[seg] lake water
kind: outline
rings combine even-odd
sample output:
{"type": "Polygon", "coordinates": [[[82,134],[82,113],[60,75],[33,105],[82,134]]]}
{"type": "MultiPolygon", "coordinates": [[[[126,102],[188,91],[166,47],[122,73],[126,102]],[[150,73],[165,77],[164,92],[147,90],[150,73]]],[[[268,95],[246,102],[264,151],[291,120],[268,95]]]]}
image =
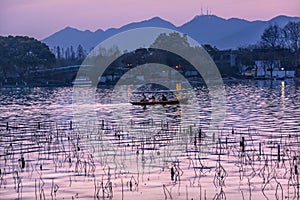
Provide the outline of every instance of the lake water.
{"type": "MultiPolygon", "coordinates": [[[[90,102],[83,102],[74,109],[73,88],[2,88],[0,95],[0,195],[1,199],[112,199],[299,199],[300,147],[300,85],[291,80],[286,82],[278,81],[248,81],[225,85],[226,95],[226,115],[224,119],[224,127],[212,127],[210,116],[212,112],[211,100],[207,88],[203,87],[195,88],[199,109],[195,108],[193,104],[143,107],[133,106],[127,102],[115,102],[111,97],[112,89],[99,89],[95,94],[93,105],[93,120],[75,120],[74,116],[79,112],[91,116],[90,112],[83,112],[90,106],[90,102]]],[[[88,96],[89,88],[83,88],[78,91],[80,97],[88,96]]],[[[119,94],[120,98],[129,93],[125,90],[124,94],[119,94]]]]}

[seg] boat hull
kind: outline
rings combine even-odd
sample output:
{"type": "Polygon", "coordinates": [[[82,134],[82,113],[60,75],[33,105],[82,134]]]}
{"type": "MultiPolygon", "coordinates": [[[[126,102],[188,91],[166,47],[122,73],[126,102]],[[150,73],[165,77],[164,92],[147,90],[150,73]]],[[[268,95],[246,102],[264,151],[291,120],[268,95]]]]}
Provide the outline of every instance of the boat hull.
{"type": "Polygon", "coordinates": [[[133,105],[139,105],[143,106],[148,105],[161,105],[176,104],[187,102],[187,99],[183,99],[179,100],[175,100],[161,101],[145,101],[133,102],[129,102],[133,105]]]}

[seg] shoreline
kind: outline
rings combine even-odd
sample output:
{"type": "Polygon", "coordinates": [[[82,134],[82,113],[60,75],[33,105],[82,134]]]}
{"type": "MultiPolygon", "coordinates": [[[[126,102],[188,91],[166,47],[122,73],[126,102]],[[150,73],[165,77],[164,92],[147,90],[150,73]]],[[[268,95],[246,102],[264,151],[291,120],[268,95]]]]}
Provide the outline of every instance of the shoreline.
{"type": "MultiPolygon", "coordinates": [[[[281,81],[279,82],[285,81],[290,82],[292,81],[296,83],[300,83],[300,78],[296,77],[292,78],[281,79],[277,79],[273,78],[273,79],[268,78],[264,79],[249,79],[241,78],[227,77],[222,79],[224,84],[240,83],[251,82],[276,82],[281,81]]],[[[74,87],[74,85],[70,84],[22,84],[15,85],[11,84],[0,84],[0,89],[5,88],[32,88],[39,87],[43,88],[68,87],[74,87]]],[[[201,80],[189,80],[190,84],[191,82],[194,87],[206,85],[204,80],[200,79],[201,80]]],[[[98,84],[97,88],[113,88],[113,86],[118,82],[112,82],[100,85],[98,84]]]]}

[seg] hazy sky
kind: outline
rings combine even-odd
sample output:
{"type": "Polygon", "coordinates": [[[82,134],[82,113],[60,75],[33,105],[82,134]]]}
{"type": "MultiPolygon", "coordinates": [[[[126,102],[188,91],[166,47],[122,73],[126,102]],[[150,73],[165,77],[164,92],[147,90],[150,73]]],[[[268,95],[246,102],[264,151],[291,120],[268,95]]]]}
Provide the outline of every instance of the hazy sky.
{"type": "Polygon", "coordinates": [[[227,19],[233,17],[237,17],[249,20],[267,20],[279,15],[300,16],[300,0],[0,0],[0,35],[27,35],[42,39],[55,32],[67,26],[69,26],[84,30],[88,29],[94,31],[100,28],[105,29],[113,27],[119,27],[128,23],[145,20],[157,16],[169,21],[178,26],[190,20],[195,16],[200,14],[202,7],[204,14],[208,10],[213,14],[227,19]]]}

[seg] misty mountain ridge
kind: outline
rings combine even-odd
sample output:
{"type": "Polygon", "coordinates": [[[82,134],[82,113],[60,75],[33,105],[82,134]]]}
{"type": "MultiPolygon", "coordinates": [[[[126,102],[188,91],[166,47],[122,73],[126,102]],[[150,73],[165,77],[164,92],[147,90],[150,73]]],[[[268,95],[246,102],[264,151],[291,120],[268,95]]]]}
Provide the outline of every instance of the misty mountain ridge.
{"type": "Polygon", "coordinates": [[[267,21],[255,20],[257,21],[249,21],[237,18],[224,19],[214,15],[203,15],[199,16],[195,16],[193,19],[182,25],[177,27],[173,24],[163,19],[156,17],[139,22],[130,23],[119,28],[112,28],[105,30],[99,29],[94,32],[88,30],[82,31],[71,27],[67,27],[51,35],[43,40],[52,50],[55,46],[59,46],[65,48],[72,46],[75,50],[79,44],[82,45],[85,50],[89,51],[101,42],[110,37],[121,32],[135,28],[150,27],[159,27],[166,28],[181,32],[191,37],[201,44],[209,44],[220,49],[235,49],[239,47],[255,44],[260,40],[260,37],[265,29],[270,25],[276,24],[282,27],[291,21],[300,21],[300,17],[292,17],[280,15],[267,21]]]}

